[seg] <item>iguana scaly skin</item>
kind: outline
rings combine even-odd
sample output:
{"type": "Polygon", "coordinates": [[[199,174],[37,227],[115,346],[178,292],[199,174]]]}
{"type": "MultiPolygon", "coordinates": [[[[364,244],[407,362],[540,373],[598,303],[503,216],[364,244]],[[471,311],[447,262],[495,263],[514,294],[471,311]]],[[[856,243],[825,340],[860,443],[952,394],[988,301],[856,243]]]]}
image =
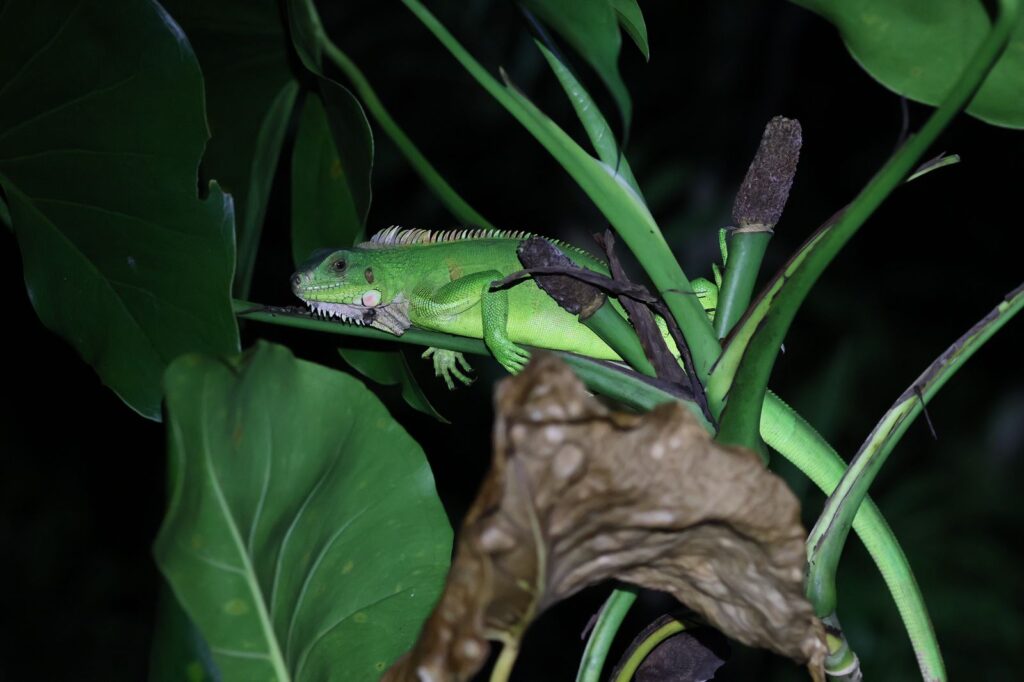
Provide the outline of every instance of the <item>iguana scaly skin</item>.
{"type": "MultiPolygon", "coordinates": [[[[530,280],[505,289],[490,291],[491,283],[522,269],[516,249],[531,233],[490,230],[467,230],[439,232],[391,227],[373,236],[370,241],[320,257],[292,277],[293,292],[316,312],[358,324],[369,325],[400,336],[410,325],[441,332],[483,339],[491,353],[510,372],[519,372],[530,356],[519,344],[568,351],[598,359],[619,360],[619,356],[573,315],[567,312],[530,280]]],[[[469,367],[457,353],[429,348],[425,356],[433,356],[436,371],[452,386],[451,375],[465,381],[456,363],[469,367]]],[[[607,265],[590,254],[571,245],[555,242],[577,265],[606,274],[607,265]]]]}
{"type": "MultiPolygon", "coordinates": [[[[348,249],[330,252],[293,276],[293,292],[318,313],[400,335],[411,325],[442,332],[483,339],[497,360],[512,373],[521,370],[530,355],[516,344],[563,350],[601,359],[619,359],[612,349],[529,280],[506,290],[490,291],[490,283],[522,269],[515,250],[529,233],[488,230],[447,231],[404,230],[394,227],[377,234],[370,241],[348,249]]],[[[894,598],[914,646],[925,680],[945,680],[943,663],[921,595],[905,555],[875,504],[869,499],[864,501],[853,525],[878,566],[894,598]]],[[[766,443],[788,459],[828,495],[835,488],[847,465],[818,433],[774,394],[768,391],[759,428],[766,443]]],[[[432,356],[436,372],[452,387],[452,376],[468,383],[458,366],[469,368],[459,353],[430,348],[423,356],[432,356]]],[[[577,264],[607,275],[606,264],[578,248],[554,242],[577,264]]],[[[717,286],[706,280],[694,280],[694,289],[710,316],[717,305],[717,286]]],[[[721,243],[724,262],[726,256],[724,238],[721,243]]],[[[717,266],[714,279],[721,282],[717,266]]]]}

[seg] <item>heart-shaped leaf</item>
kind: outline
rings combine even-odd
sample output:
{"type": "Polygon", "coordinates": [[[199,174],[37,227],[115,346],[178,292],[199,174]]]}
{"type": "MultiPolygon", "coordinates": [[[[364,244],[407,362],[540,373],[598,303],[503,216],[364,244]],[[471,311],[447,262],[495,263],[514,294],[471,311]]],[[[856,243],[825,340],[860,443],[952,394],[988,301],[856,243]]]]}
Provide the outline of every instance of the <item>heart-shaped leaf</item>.
{"type": "Polygon", "coordinates": [[[207,137],[201,76],[194,56],[178,25],[155,3],[123,0],[79,2],[10,0],[4,4],[0,33],[0,178],[23,259],[26,284],[35,309],[45,325],[69,341],[119,396],[145,417],[160,419],[161,378],[165,365],[184,351],[227,353],[237,350],[237,332],[229,297],[234,258],[232,203],[214,184],[204,202],[197,197],[197,166],[207,137]]]}
{"type": "Polygon", "coordinates": [[[361,383],[350,376],[297,360],[284,348],[264,344],[232,363],[193,354],[177,360],[166,375],[172,493],[167,515],[155,545],[156,559],[183,607],[202,632],[224,680],[376,680],[389,662],[407,648],[438,594],[449,563],[451,532],[423,452],[361,383]]]}
{"type": "Polygon", "coordinates": [[[217,180],[235,197],[237,218],[238,266],[235,275],[235,293],[244,299],[247,295],[262,231],[262,226],[273,179],[299,86],[292,78],[288,61],[288,41],[277,0],[165,0],[165,6],[183,28],[199,59],[205,85],[207,112],[212,134],[203,159],[204,174],[217,180]]]}
{"type": "MultiPolygon", "coordinates": [[[[896,93],[927,104],[938,105],[948,93],[968,62],[992,27],[982,0],[862,0],[841,2],[836,0],[792,0],[797,4],[816,12],[837,27],[850,53],[872,77],[896,93]]],[[[1024,128],[1024,18],[1022,16],[1007,49],[967,108],[967,112],[986,122],[1014,128],[1024,128]]]]}

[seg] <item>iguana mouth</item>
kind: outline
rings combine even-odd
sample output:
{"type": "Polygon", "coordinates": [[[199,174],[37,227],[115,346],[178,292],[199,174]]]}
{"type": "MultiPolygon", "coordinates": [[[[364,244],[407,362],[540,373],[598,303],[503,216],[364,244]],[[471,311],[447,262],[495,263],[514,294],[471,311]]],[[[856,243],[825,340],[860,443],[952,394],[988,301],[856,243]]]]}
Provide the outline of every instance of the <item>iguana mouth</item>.
{"type": "Polygon", "coordinates": [[[329,318],[337,318],[344,322],[364,326],[370,326],[395,335],[402,335],[411,325],[408,315],[408,300],[401,296],[396,297],[392,302],[384,305],[368,306],[346,303],[342,303],[308,300],[300,296],[301,300],[316,314],[329,318]]]}
{"type": "Polygon", "coordinates": [[[345,322],[360,325],[368,325],[372,320],[374,308],[350,304],[336,303],[303,299],[303,301],[314,313],[327,318],[337,318],[345,322]]]}

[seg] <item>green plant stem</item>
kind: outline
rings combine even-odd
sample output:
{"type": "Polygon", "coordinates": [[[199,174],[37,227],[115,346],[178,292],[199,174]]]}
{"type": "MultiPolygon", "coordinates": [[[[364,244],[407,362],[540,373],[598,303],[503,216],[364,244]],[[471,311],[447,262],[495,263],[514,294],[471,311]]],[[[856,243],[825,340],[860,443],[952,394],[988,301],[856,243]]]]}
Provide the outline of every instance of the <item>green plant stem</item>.
{"type": "MultiPolygon", "coordinates": [[[[235,314],[243,319],[300,329],[376,340],[385,342],[410,344],[425,347],[437,347],[464,353],[492,357],[483,340],[436,332],[412,327],[399,337],[370,327],[354,325],[294,313],[235,298],[232,303],[235,314]]],[[[671,401],[681,401],[708,431],[712,431],[712,427],[697,404],[646,380],[638,374],[617,368],[608,363],[569,353],[557,353],[570,366],[591,390],[612,397],[635,409],[647,410],[671,401]]]]}
{"type": "MultiPolygon", "coordinates": [[[[824,269],[891,192],[907,177],[923,154],[952,119],[970,100],[1004,49],[1019,15],[1019,0],[999,0],[999,15],[992,29],[942,103],[918,133],[911,136],[838,218],[830,229],[826,229],[803,260],[794,264],[772,284],[779,290],[777,296],[765,295],[757,305],[770,305],[774,309],[766,315],[749,315],[743,324],[753,326],[749,346],[741,351],[744,356],[730,385],[725,387],[730,399],[722,414],[718,439],[722,442],[752,447],[759,439],[760,415],[768,382],[777,354],[795,314],[824,269]]],[[[713,412],[726,393],[709,385],[709,396],[713,412]]]]}
{"type": "Polygon", "coordinates": [[[636,333],[631,324],[614,308],[609,300],[605,300],[599,309],[582,322],[607,344],[624,360],[632,367],[642,374],[652,377],[656,375],[655,369],[647,357],[636,333]]]}
{"type": "Polygon", "coordinates": [[[577,673],[576,682],[599,682],[605,660],[612,643],[621,624],[637,597],[637,588],[623,587],[614,590],[603,605],[589,638],[577,673]]]}
{"type": "Polygon", "coordinates": [[[834,614],[822,619],[826,629],[826,636],[828,651],[825,666],[826,675],[834,682],[859,682],[862,678],[858,657],[851,647],[843,634],[843,630],[836,616],[834,614]]]}
{"type": "Polygon", "coordinates": [[[358,66],[320,29],[318,39],[325,55],[345,74],[360,97],[362,102],[386,135],[391,138],[416,172],[432,190],[444,206],[463,224],[490,228],[494,227],[491,223],[464,200],[434,167],[389,113],[358,66]]]}
{"type": "Polygon", "coordinates": [[[1015,315],[1024,307],[1024,283],[1007,296],[1005,300],[955,342],[917,378],[880,420],[856,455],[836,489],[829,498],[807,540],[808,562],[807,593],[819,616],[827,616],[835,611],[837,601],[835,579],[840,557],[853,520],[873,481],[893,449],[924,407],[966,361],[1015,315]]]}
{"type": "Polygon", "coordinates": [[[630,655],[615,678],[615,682],[629,682],[645,659],[656,647],[669,638],[685,630],[686,626],[680,620],[672,620],[650,634],[630,655]]]}
{"type": "Polygon", "coordinates": [[[506,641],[492,670],[490,678],[490,682],[507,682],[510,676],[518,655],[518,644],[512,641],[506,641]]]}
{"type": "Polygon", "coordinates": [[[749,305],[763,258],[772,235],[771,232],[736,232],[729,237],[729,255],[718,300],[714,323],[715,333],[719,339],[726,337],[749,305]]]}

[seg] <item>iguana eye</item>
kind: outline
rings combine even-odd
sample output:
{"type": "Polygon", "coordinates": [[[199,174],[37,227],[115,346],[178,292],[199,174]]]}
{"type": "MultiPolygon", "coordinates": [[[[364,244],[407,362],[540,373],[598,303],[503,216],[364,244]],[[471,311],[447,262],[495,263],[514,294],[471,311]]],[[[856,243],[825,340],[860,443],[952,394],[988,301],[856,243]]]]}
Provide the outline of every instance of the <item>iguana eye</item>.
{"type": "Polygon", "coordinates": [[[347,266],[346,260],[342,259],[334,262],[331,266],[332,270],[336,272],[344,272],[347,266]]]}

